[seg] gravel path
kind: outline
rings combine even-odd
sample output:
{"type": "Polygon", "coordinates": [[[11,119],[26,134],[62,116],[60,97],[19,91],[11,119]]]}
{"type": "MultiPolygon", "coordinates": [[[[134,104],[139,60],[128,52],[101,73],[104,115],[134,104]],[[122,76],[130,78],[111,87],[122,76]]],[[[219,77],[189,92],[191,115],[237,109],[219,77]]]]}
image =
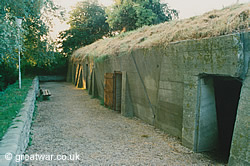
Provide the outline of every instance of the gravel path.
{"type": "Polygon", "coordinates": [[[140,120],[135,118],[130,119],[122,116],[116,112],[99,105],[99,100],[93,99],[88,95],[86,90],[78,89],[69,83],[46,82],[39,85],[43,88],[49,89],[52,94],[50,100],[37,102],[38,107],[37,111],[37,115],[32,127],[32,144],[27,150],[26,154],[31,156],[36,154],[47,155],[53,155],[53,161],[49,160],[37,161],[33,159],[24,162],[23,165],[101,165],[189,165],[219,165],[214,161],[210,160],[205,156],[201,154],[193,153],[188,149],[182,146],[177,138],[169,136],[149,125],[144,123],[140,120]],[[55,155],[63,155],[68,160],[55,160],[55,155]],[[70,160],[76,152],[80,159],[78,160],[70,160]]]}

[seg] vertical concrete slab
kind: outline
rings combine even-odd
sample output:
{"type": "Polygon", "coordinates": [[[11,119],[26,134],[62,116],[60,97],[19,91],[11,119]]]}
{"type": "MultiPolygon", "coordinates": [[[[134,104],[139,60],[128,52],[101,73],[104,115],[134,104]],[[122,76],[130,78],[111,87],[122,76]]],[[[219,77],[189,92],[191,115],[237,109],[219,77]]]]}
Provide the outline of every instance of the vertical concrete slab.
{"type": "Polygon", "coordinates": [[[244,63],[245,63],[244,67],[243,74],[244,79],[239,102],[234,130],[231,147],[229,161],[229,166],[240,165],[250,165],[250,142],[249,144],[250,136],[250,131],[249,127],[250,119],[250,46],[249,48],[250,40],[250,32],[244,34],[243,43],[244,63]]]}
{"type": "Polygon", "coordinates": [[[92,80],[93,72],[90,72],[90,74],[88,80],[88,94],[91,95],[92,95],[92,85],[93,87],[92,82],[93,84],[92,80]]]}
{"type": "Polygon", "coordinates": [[[250,165],[250,142],[249,144],[250,136],[250,131],[249,127],[250,121],[250,74],[250,70],[249,68],[247,77],[243,83],[239,104],[237,112],[237,115],[234,130],[231,147],[229,161],[229,166],[240,165],[250,165]]]}
{"type": "Polygon", "coordinates": [[[194,151],[197,152],[209,151],[214,149],[217,147],[218,141],[218,127],[216,111],[216,106],[214,88],[213,78],[211,77],[204,77],[206,78],[202,78],[199,80],[198,93],[198,108],[196,114],[195,138],[194,143],[194,151]]]}
{"type": "Polygon", "coordinates": [[[97,95],[96,90],[97,90],[95,84],[96,84],[95,81],[95,71],[93,68],[92,73],[92,96],[95,97],[96,97],[96,93],[97,95]]]}
{"type": "Polygon", "coordinates": [[[121,114],[126,117],[133,117],[133,110],[131,106],[132,104],[130,100],[128,88],[127,77],[127,73],[128,72],[124,71],[122,73],[122,89],[121,104],[121,114]]]}

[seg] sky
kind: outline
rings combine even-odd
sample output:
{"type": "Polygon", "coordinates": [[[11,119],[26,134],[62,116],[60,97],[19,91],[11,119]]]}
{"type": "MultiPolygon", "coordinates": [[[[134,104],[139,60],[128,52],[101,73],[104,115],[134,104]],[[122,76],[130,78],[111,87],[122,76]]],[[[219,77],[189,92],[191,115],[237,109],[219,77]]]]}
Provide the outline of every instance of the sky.
{"type": "MultiPolygon", "coordinates": [[[[242,3],[250,2],[250,0],[163,0],[163,1],[168,3],[171,9],[172,8],[177,9],[178,12],[179,10],[179,18],[181,19],[188,18],[193,16],[200,15],[206,12],[210,11],[214,9],[222,9],[223,7],[231,5],[237,2],[242,3]]],[[[52,29],[51,35],[53,39],[55,39],[58,33],[69,28],[69,25],[66,24],[66,22],[61,23],[58,19],[54,19],[54,26],[52,29]]],[[[53,0],[55,3],[65,8],[68,13],[72,8],[72,6],[75,6],[77,2],[81,1],[83,0],[53,0]]],[[[108,6],[112,5],[113,1],[114,0],[98,0],[100,4],[103,4],[104,6],[108,6]]]]}

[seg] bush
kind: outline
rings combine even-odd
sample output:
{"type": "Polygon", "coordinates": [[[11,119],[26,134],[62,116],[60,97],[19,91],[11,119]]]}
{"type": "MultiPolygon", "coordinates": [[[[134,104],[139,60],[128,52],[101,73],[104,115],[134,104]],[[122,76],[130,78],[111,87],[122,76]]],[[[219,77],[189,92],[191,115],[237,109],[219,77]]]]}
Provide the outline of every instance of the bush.
{"type": "Polygon", "coordinates": [[[32,76],[39,75],[65,75],[67,71],[67,58],[66,58],[62,55],[59,53],[55,53],[54,58],[51,62],[42,62],[34,64],[28,63],[23,64],[22,68],[25,75],[34,75],[32,76]]]}
{"type": "Polygon", "coordinates": [[[14,66],[9,65],[8,63],[1,63],[0,66],[0,91],[4,90],[9,84],[13,84],[18,78],[18,71],[16,67],[14,66]]]}
{"type": "MultiPolygon", "coordinates": [[[[22,59],[21,63],[22,77],[24,76],[49,75],[66,75],[67,71],[67,58],[62,55],[62,54],[55,52],[52,60],[47,60],[36,62],[35,65],[28,60],[26,59],[22,59]]],[[[8,85],[12,84],[18,80],[18,69],[15,65],[5,62],[4,62],[0,64],[0,91],[3,91],[8,85]]]]}

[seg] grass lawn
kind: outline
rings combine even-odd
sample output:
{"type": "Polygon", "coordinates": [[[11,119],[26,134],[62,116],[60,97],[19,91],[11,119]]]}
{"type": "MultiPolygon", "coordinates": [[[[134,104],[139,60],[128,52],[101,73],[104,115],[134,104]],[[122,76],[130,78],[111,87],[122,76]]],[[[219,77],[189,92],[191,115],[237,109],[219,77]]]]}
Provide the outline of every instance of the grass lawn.
{"type": "Polygon", "coordinates": [[[13,120],[19,112],[19,110],[23,107],[23,103],[32,84],[33,79],[29,78],[26,78],[22,80],[22,89],[19,89],[19,85],[17,80],[17,82],[13,84],[8,86],[4,91],[0,92],[0,140],[4,135],[9,127],[10,127],[13,120]]]}

